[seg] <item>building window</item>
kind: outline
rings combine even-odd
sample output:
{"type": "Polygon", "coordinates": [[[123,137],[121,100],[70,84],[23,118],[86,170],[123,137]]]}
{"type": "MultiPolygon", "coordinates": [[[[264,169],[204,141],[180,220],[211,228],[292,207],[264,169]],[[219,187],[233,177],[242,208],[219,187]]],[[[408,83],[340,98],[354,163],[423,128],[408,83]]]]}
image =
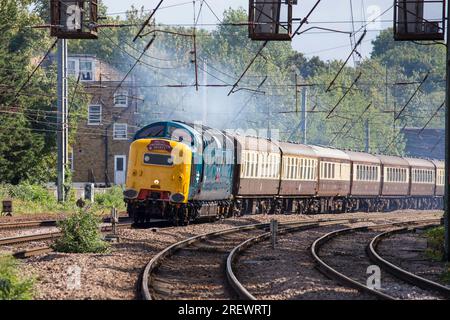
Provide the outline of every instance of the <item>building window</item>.
{"type": "Polygon", "coordinates": [[[72,172],[73,171],[74,171],[73,151],[69,151],[68,154],[68,166],[72,172]]]}
{"type": "Polygon", "coordinates": [[[85,60],[80,60],[79,63],[79,71],[81,75],[80,79],[82,80],[80,81],[93,81],[94,79],[94,70],[93,61],[85,60]]]}
{"type": "Polygon", "coordinates": [[[77,68],[77,60],[71,59],[68,60],[67,68],[68,76],[72,76],[77,78],[78,77],[77,68]]]}
{"type": "Polygon", "coordinates": [[[88,125],[100,125],[102,120],[102,109],[100,105],[90,105],[88,109],[88,125]]]}
{"type": "Polygon", "coordinates": [[[114,105],[117,107],[127,107],[128,103],[128,92],[125,90],[117,90],[114,94],[114,105]]]}
{"type": "Polygon", "coordinates": [[[113,130],[113,139],[116,140],[126,140],[127,138],[127,124],[125,123],[114,123],[113,130]]]}

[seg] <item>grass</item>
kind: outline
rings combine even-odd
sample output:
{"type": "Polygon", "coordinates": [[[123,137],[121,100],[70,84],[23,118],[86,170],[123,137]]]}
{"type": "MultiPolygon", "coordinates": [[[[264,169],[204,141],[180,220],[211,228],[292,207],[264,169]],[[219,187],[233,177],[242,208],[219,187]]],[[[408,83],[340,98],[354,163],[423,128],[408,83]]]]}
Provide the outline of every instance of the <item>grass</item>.
{"type": "MultiPolygon", "coordinates": [[[[425,232],[425,236],[427,240],[428,247],[425,252],[428,257],[429,258],[435,261],[442,261],[444,257],[444,249],[445,231],[443,226],[433,228],[429,229],[425,232]]],[[[441,280],[446,283],[450,283],[450,264],[445,264],[446,270],[441,276],[441,280]]]]}
{"type": "Polygon", "coordinates": [[[57,239],[52,247],[58,252],[75,253],[101,253],[106,252],[108,248],[108,244],[102,240],[102,236],[100,230],[101,219],[93,213],[87,210],[80,210],[79,212],[71,215],[67,218],[59,222],[58,225],[62,233],[62,237],[57,239]]]}
{"type": "Polygon", "coordinates": [[[425,232],[425,238],[426,236],[428,246],[426,250],[426,255],[433,260],[442,261],[444,254],[444,227],[442,226],[429,229],[425,232]]]}
{"type": "MultiPolygon", "coordinates": [[[[0,185],[0,200],[5,199],[13,199],[13,214],[16,215],[51,214],[64,213],[72,213],[77,211],[76,200],[73,189],[67,202],[62,203],[58,203],[55,196],[44,187],[39,185],[23,184],[18,185],[0,185]]],[[[98,193],[95,197],[95,202],[91,205],[91,209],[98,214],[110,212],[111,207],[115,207],[119,210],[125,210],[125,205],[123,201],[122,190],[118,185],[109,189],[104,193],[98,193]]]]}
{"type": "Polygon", "coordinates": [[[0,255],[0,300],[29,300],[33,298],[34,279],[30,278],[22,277],[19,270],[19,264],[17,260],[11,256],[7,255],[0,255]]]}

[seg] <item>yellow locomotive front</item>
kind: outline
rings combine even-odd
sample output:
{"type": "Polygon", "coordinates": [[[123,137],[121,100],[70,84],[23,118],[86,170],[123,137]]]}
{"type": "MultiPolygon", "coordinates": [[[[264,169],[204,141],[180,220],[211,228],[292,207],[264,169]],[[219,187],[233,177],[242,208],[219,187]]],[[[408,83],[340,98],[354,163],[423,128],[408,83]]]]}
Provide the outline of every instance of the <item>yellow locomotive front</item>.
{"type": "Polygon", "coordinates": [[[129,215],[135,218],[135,222],[141,222],[148,221],[150,217],[169,218],[173,215],[173,210],[181,207],[188,202],[190,182],[192,151],[186,144],[166,139],[156,138],[154,139],[140,139],[136,140],[131,144],[130,149],[126,183],[126,188],[124,192],[124,198],[127,203],[129,215]]]}

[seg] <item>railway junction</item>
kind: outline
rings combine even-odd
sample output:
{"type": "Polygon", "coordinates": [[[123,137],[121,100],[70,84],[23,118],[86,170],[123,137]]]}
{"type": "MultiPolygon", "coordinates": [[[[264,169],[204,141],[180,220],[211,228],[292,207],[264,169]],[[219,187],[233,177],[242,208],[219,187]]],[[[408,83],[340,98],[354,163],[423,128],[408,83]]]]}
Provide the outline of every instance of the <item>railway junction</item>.
{"type": "Polygon", "coordinates": [[[342,0],[342,4],[329,0],[235,0],[223,1],[137,0],[18,0],[1,0],[0,21],[7,31],[0,33],[0,293],[0,300],[125,300],[165,308],[167,313],[185,319],[251,316],[270,319],[293,301],[343,302],[418,301],[447,302],[450,298],[449,229],[449,147],[450,55],[448,24],[450,5],[446,0],[342,0]]]}

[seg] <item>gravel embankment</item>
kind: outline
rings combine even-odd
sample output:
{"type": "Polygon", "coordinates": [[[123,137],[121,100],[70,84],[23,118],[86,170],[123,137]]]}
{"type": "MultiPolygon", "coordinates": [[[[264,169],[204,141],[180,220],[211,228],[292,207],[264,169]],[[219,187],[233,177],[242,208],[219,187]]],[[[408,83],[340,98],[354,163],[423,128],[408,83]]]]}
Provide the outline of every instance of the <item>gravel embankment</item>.
{"type": "MultiPolygon", "coordinates": [[[[373,264],[366,255],[365,251],[367,245],[373,237],[381,232],[376,231],[366,231],[362,232],[356,232],[340,236],[325,244],[320,251],[320,257],[331,266],[349,277],[361,283],[365,284],[368,278],[367,272],[367,268],[373,264]]],[[[419,300],[440,299],[436,294],[412,285],[393,276],[386,272],[381,271],[381,291],[398,299],[407,300],[419,300]]]]}
{"type": "Polygon", "coordinates": [[[423,234],[423,230],[410,231],[412,232],[395,234],[382,240],[378,246],[377,251],[384,259],[410,272],[430,280],[450,287],[450,283],[443,282],[442,275],[448,268],[444,262],[433,260],[426,255],[427,241],[423,234]]]}
{"type": "MultiPolygon", "coordinates": [[[[239,225],[255,223],[268,222],[272,219],[276,219],[280,222],[302,221],[320,218],[368,217],[368,213],[351,213],[353,214],[307,216],[301,215],[258,215],[227,219],[213,223],[196,224],[184,227],[176,227],[145,229],[119,229],[120,243],[112,245],[109,254],[74,254],[52,253],[25,260],[22,266],[23,274],[36,277],[36,299],[138,299],[138,279],[143,269],[150,259],[158,252],[173,243],[191,236],[224,229],[239,225]],[[80,269],[80,286],[73,286],[74,278],[69,271],[80,269]]],[[[409,210],[401,213],[371,213],[369,217],[391,217],[398,216],[413,217],[416,212],[409,210]]],[[[442,214],[440,211],[435,214],[442,214]]]]}
{"type": "MultiPolygon", "coordinates": [[[[238,257],[238,261],[234,268],[237,277],[248,291],[259,299],[280,300],[309,300],[374,299],[373,297],[359,292],[351,288],[345,287],[326,277],[315,268],[315,264],[310,254],[310,246],[316,239],[329,232],[347,227],[348,223],[295,232],[281,236],[274,251],[268,241],[259,243],[251,247],[238,257]]],[[[410,213],[402,213],[387,219],[382,219],[375,224],[379,224],[410,219],[410,213]]],[[[329,259],[339,260],[338,256],[342,255],[342,265],[347,264],[348,254],[340,247],[338,252],[333,252],[329,259]]],[[[351,250],[364,244],[355,241],[351,241],[352,248],[345,248],[351,250]]],[[[352,227],[368,225],[373,225],[373,223],[356,223],[352,227]]],[[[353,268],[350,263],[348,268],[353,268]]]]}

